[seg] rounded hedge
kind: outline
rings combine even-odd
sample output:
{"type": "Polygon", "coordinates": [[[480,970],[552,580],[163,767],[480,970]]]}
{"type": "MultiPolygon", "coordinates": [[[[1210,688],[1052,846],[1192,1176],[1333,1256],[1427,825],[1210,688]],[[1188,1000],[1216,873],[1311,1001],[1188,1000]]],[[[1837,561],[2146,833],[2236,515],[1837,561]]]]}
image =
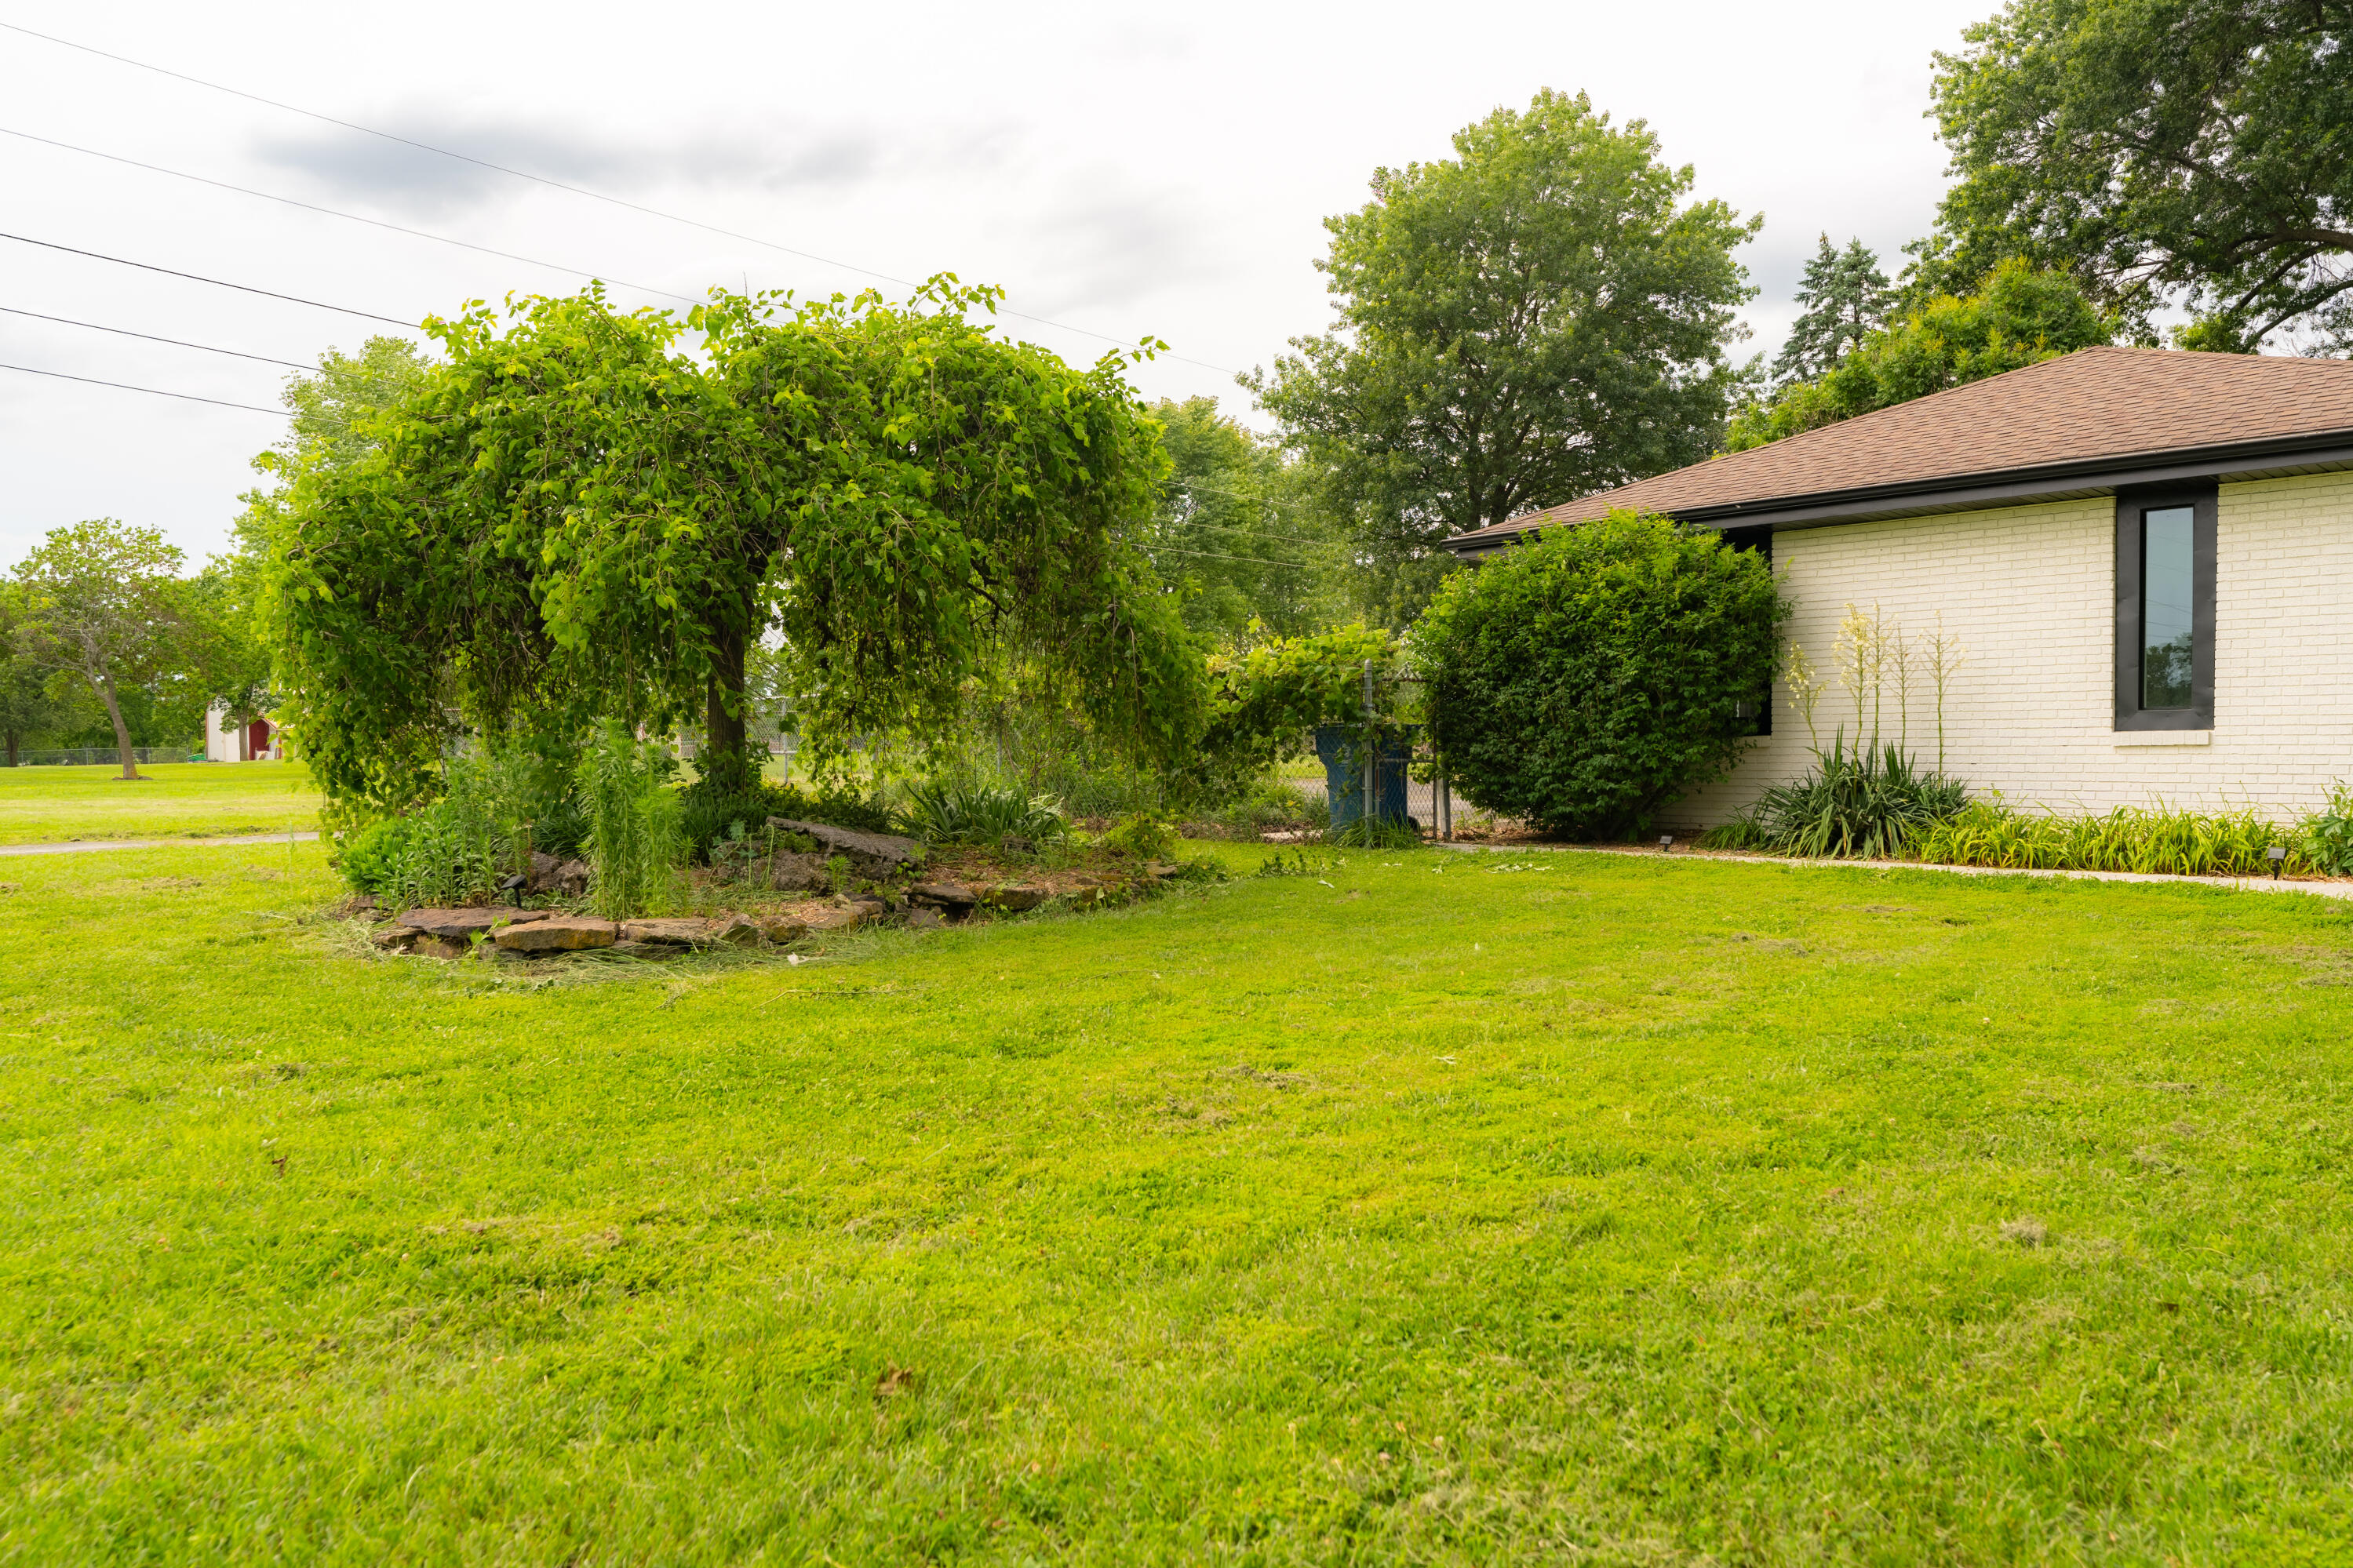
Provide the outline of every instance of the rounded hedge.
{"type": "Polygon", "coordinates": [[[1599,521],[1553,528],[1449,579],[1414,631],[1415,655],[1430,685],[1431,734],[1456,791],[1472,805],[1564,835],[1615,837],[1646,828],[1662,806],[1729,772],[1757,731],[1756,714],[1769,694],[1781,627],[1790,611],[1762,553],[1731,547],[1717,533],[1651,515],[1616,510],[1599,521]]]}

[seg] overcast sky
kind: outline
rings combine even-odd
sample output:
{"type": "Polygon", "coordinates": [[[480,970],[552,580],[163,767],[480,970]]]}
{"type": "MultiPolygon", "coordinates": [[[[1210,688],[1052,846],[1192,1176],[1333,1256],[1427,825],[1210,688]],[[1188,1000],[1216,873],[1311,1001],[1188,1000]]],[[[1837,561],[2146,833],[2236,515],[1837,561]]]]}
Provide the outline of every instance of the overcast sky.
{"type": "MultiPolygon", "coordinates": [[[[1147,395],[1212,395],[1248,416],[1232,377],[1327,324],[1322,218],[1363,205],[1373,169],[1450,155],[1454,130],[1546,87],[1586,92],[1617,121],[1647,120],[1672,162],[1695,165],[1697,191],[1767,219],[1743,258],[1757,287],[1745,353],[1777,345],[1817,233],[1862,237],[1889,259],[1931,222],[1945,157],[1923,116],[1932,58],[1995,0],[1803,5],[1597,3],[1185,6],[504,5],[130,5],[30,7],[0,1],[3,22],[756,236],[752,244],[560,192],[4,29],[0,33],[0,231],[404,321],[510,292],[564,291],[601,275],[624,302],[676,306],[716,283],[828,293],[947,271],[1008,289],[1009,327],[1078,362],[1146,331],[1175,351],[1135,374],[1147,395]],[[44,144],[34,136],[529,257],[512,261],[44,144]]],[[[222,548],[255,452],[283,434],[278,418],[0,370],[0,563],[16,562],[47,528],[106,514],[160,527],[195,559],[222,548]]],[[[390,328],[355,317],[0,239],[0,307],[303,363],[390,328]]],[[[274,407],[283,367],[0,313],[0,363],[274,407]]]]}

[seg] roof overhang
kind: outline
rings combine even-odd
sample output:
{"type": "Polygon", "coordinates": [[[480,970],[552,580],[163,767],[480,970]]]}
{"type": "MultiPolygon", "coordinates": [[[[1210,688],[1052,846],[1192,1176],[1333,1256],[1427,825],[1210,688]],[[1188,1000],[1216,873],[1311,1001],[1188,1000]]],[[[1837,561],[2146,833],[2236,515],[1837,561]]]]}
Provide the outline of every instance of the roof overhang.
{"type": "MultiPolygon", "coordinates": [[[[1682,521],[1725,530],[1759,528],[1778,531],[2103,496],[2137,487],[2201,481],[2231,482],[2353,468],[2353,431],[2339,430],[2307,436],[2113,457],[2031,468],[1707,506],[1658,509],[1682,521]]],[[[1443,547],[1461,560],[1474,560],[1548,526],[1541,514],[1532,514],[1524,524],[1517,519],[1494,531],[1450,538],[1443,547]]]]}

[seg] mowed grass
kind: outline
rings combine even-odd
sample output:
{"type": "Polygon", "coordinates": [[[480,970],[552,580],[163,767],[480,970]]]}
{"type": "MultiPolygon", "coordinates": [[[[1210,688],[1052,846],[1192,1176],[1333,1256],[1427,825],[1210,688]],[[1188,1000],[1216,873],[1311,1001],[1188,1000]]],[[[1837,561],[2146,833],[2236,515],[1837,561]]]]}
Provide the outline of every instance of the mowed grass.
{"type": "Polygon", "coordinates": [[[2353,927],[2333,901],[2196,889],[1532,854],[1356,856],[1314,878],[1248,879],[1119,912],[868,940],[831,960],[522,992],[462,968],[358,956],[302,919],[332,893],[317,846],[131,851],[0,864],[0,1194],[10,1227],[0,1286],[0,1556],[11,1562],[2336,1563],[2350,1553],[2353,927]]]}
{"type": "Polygon", "coordinates": [[[116,766],[0,767],[0,845],[98,839],[224,836],[313,830],[320,800],[305,766],[299,763],[141,764],[143,782],[123,781],[116,766]]]}

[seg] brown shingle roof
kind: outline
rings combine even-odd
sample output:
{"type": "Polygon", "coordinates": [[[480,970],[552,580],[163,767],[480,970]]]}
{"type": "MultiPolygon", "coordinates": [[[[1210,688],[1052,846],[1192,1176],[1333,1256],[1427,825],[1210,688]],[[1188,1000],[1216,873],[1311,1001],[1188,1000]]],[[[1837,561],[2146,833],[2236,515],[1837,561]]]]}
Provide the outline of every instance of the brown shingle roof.
{"type": "Polygon", "coordinates": [[[1622,506],[1680,514],[1909,484],[1992,479],[2010,473],[2091,461],[2129,462],[2191,449],[2353,431],[2353,362],[2097,346],[1519,517],[1460,537],[1455,542],[1490,539],[1555,522],[1584,521],[1622,506]]]}

